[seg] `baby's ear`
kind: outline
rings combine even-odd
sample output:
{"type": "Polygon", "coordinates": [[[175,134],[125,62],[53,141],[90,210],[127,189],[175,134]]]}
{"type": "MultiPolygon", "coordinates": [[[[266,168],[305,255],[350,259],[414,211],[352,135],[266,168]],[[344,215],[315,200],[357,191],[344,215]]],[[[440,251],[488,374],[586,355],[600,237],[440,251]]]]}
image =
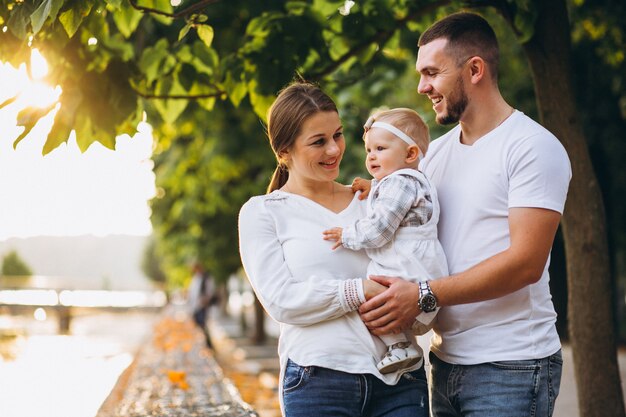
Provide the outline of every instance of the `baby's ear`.
{"type": "Polygon", "coordinates": [[[411,145],[407,148],[407,152],[406,161],[407,163],[411,163],[415,162],[419,160],[420,150],[418,146],[416,145],[411,145]]]}

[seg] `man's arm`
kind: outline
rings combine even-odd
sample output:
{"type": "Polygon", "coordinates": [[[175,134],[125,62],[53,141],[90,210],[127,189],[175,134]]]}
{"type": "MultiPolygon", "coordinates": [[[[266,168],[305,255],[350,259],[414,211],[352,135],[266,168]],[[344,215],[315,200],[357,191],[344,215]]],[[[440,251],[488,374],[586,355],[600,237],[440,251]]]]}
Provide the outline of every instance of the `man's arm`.
{"type": "MultiPolygon", "coordinates": [[[[431,287],[441,307],[475,302],[498,298],[514,292],[538,281],[543,273],[554,239],[561,215],[555,211],[538,208],[511,208],[509,212],[509,229],[511,242],[509,248],[483,261],[471,268],[461,273],[435,280],[430,282],[431,287]]],[[[419,312],[417,304],[418,298],[417,285],[398,278],[380,277],[369,277],[389,288],[385,292],[367,301],[359,309],[362,319],[374,334],[383,334],[408,328],[419,312]]]]}

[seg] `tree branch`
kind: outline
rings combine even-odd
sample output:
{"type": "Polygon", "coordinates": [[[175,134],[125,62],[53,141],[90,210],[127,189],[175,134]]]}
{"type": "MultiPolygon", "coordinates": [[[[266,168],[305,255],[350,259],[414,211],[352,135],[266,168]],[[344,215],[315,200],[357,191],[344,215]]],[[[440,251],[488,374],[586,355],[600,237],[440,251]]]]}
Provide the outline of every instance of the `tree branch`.
{"type": "Polygon", "coordinates": [[[213,93],[202,94],[188,95],[163,95],[147,93],[143,92],[133,89],[140,97],[147,99],[179,99],[192,100],[206,98],[218,98],[226,92],[220,91],[213,93]]]}
{"type": "Polygon", "coordinates": [[[147,13],[155,14],[173,18],[174,19],[185,17],[190,14],[199,10],[210,4],[217,2],[221,0],[202,0],[197,3],[193,4],[186,8],[178,12],[174,13],[170,13],[160,10],[148,7],[138,5],[136,0],[129,0],[132,7],[137,10],[147,13]]]}

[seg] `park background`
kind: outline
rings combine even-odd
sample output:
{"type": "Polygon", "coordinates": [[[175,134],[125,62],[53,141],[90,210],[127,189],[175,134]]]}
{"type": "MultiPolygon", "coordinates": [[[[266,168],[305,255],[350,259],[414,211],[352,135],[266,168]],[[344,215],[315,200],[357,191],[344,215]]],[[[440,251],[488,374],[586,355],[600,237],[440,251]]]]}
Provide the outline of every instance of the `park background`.
{"type": "MultiPolygon", "coordinates": [[[[265,113],[280,87],[297,77],[318,83],[338,101],[348,143],[340,180],[367,175],[362,162],[361,126],[373,108],[401,106],[415,108],[428,120],[433,139],[447,130],[435,124],[429,101],[416,93],[416,41],[421,31],[439,17],[464,7],[484,15],[495,27],[502,50],[499,78],[504,97],[515,107],[539,121],[560,138],[572,159],[573,177],[565,213],[552,255],[552,288],[561,338],[572,345],[582,415],[624,415],[615,351],[626,339],[624,191],[626,187],[624,130],[626,123],[625,5],[621,1],[581,0],[405,1],[401,0],[307,1],[25,0],[0,0],[0,38],[2,130],[0,141],[3,202],[0,214],[3,255],[15,250],[35,274],[57,275],[36,262],[27,235],[130,235],[146,237],[139,256],[112,255],[136,274],[139,263],[142,286],[146,276],[169,293],[187,285],[191,264],[198,259],[222,283],[234,276],[244,280],[238,256],[236,223],[239,207],[252,195],[263,193],[275,163],[264,132],[265,113]]],[[[106,250],[94,248],[90,272],[64,272],[108,289],[117,279],[128,282],[130,272],[95,271],[106,250]]],[[[48,251],[48,264],[63,258],[48,251]]],[[[263,339],[261,325],[251,331],[263,339]]],[[[61,253],[79,253],[69,247],[61,253]]]]}

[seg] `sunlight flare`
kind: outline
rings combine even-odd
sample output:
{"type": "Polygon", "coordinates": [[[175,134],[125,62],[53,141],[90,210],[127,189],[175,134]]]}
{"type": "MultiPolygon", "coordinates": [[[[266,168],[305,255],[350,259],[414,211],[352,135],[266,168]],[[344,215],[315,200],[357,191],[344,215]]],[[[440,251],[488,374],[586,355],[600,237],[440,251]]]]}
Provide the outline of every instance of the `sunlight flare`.
{"type": "Polygon", "coordinates": [[[40,79],[44,77],[48,74],[48,66],[47,62],[43,56],[37,48],[33,48],[31,52],[31,73],[32,77],[36,80],[40,79]]]}

